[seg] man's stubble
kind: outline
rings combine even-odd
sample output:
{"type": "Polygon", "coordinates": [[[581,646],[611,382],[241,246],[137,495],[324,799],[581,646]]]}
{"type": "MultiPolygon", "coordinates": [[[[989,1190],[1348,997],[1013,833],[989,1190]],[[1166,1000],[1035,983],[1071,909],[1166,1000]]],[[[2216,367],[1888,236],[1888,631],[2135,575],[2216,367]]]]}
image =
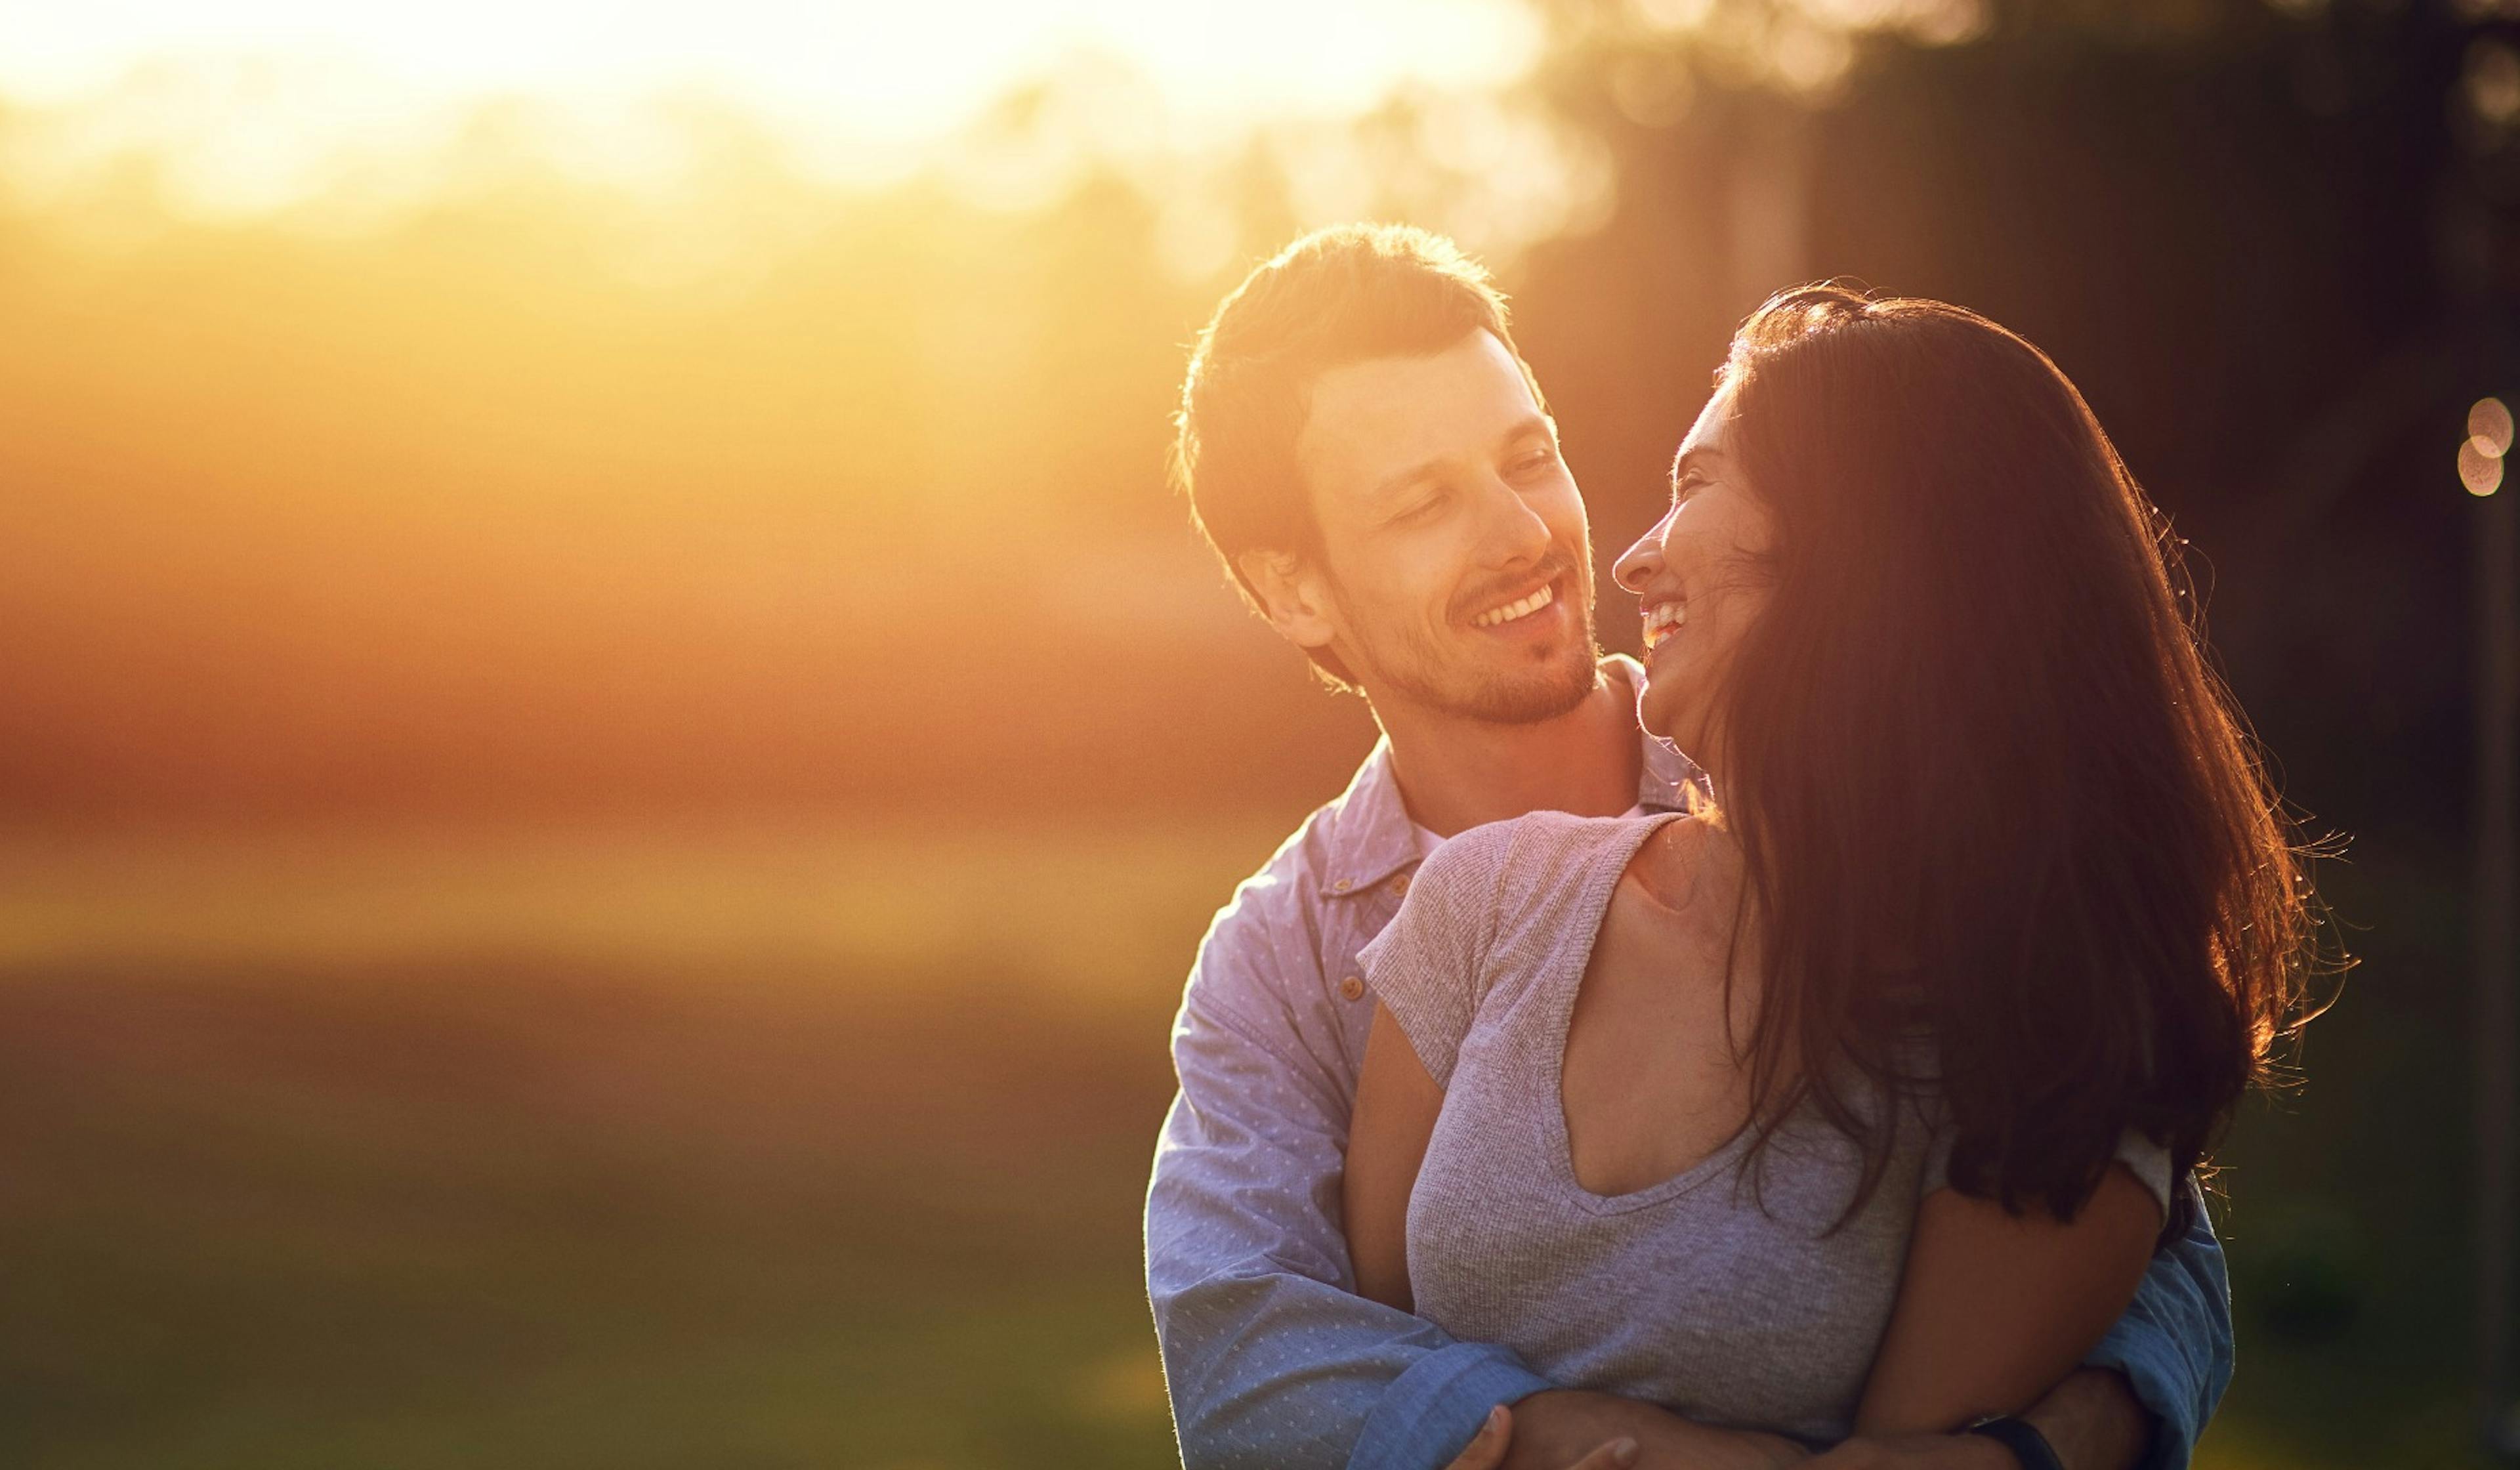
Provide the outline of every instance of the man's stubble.
{"type": "MultiPolygon", "coordinates": [[[[1362,681],[1378,686],[1430,711],[1500,725],[1529,725],[1558,718],[1578,708],[1598,685],[1599,652],[1595,625],[1589,555],[1575,561],[1567,580],[1583,587],[1580,633],[1567,648],[1552,651],[1521,672],[1449,667],[1443,651],[1413,627],[1387,641],[1361,642],[1348,655],[1362,681]]],[[[1333,574],[1331,585],[1343,603],[1354,605],[1333,574]]]]}

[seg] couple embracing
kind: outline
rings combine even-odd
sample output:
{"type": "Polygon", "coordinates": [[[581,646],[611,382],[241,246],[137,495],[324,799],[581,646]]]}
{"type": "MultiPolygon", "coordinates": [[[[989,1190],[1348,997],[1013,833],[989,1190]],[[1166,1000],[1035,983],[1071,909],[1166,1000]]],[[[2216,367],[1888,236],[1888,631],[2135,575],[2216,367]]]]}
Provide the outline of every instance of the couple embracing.
{"type": "Polygon", "coordinates": [[[1852,1466],[2101,1470],[2183,1466],[2231,1371],[2225,1267],[2194,1180],[2221,1129],[2295,1023],[2316,925],[2288,829],[2185,615],[2161,522],[2071,383],[2028,342],[1960,308],[1814,287],[1776,296],[1742,327],[1674,462],[1670,508],[1614,564],[1642,620],[1644,661],[1599,656],[1588,514],[1498,292],[1449,242],[1406,227],[1349,227],[1310,236],[1255,271],[1221,306],[1191,360],[1175,465],[1200,524],[1252,603],[1328,677],[1366,695],[1384,735],[1344,794],[1313,815],[1217,916],[1202,945],[1172,1038],[1181,1089],[1158,1144],[1146,1220],[1148,1281],[1180,1445],[1190,1470],[1852,1466]]]}

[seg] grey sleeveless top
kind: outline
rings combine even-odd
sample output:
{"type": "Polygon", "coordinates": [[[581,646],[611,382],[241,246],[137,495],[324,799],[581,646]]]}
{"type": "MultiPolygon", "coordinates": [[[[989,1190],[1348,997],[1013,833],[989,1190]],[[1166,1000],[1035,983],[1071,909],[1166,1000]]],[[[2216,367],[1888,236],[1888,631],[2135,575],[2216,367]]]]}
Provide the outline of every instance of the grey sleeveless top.
{"type": "MultiPolygon", "coordinates": [[[[1597,1196],[1575,1179],[1560,1098],[1560,1071],[1573,1004],[1613,890],[1642,841],[1676,814],[1609,820],[1542,813],[1463,832],[1426,861],[1396,918],[1361,955],[1365,975],[1446,1095],[1409,1205],[1406,1239],[1416,1311],[1460,1340],[1505,1344],[1551,1381],[1656,1402],[1698,1421],[1830,1441],[1846,1435],[1891,1313],[1918,1200],[1942,1184],[1950,1139],[1935,1108],[1903,1108],[1890,1170],[1866,1206],[1836,1230],[1861,1176],[1861,1152],[1818,1116],[1788,1118],[1757,1172],[1756,1197],[1742,1169],[1747,1132],[1677,1176],[1631,1194],[1597,1196]]],[[[2166,1201],[2168,1162],[2161,1150],[2130,1134],[2119,1155],[2166,1201]]]]}

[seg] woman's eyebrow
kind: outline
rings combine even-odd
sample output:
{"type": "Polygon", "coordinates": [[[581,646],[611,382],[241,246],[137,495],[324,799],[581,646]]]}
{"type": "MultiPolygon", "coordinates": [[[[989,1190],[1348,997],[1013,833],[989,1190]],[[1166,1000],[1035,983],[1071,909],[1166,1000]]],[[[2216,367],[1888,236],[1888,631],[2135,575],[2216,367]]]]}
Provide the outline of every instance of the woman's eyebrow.
{"type": "Polygon", "coordinates": [[[1675,458],[1670,472],[1670,480],[1675,489],[1689,470],[1706,468],[1720,457],[1718,452],[1708,447],[1685,447],[1675,458]]]}

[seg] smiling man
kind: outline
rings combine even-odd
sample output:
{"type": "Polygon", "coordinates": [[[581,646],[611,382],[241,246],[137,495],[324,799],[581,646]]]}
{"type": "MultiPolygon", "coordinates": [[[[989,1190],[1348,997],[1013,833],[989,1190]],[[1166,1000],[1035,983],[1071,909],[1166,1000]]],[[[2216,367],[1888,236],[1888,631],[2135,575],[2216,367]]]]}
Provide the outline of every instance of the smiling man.
{"type": "Polygon", "coordinates": [[[1354,492],[1313,509],[1316,534],[1309,553],[1253,549],[1240,562],[1259,600],[1282,632],[1306,648],[1332,650],[1357,678],[1371,677],[1387,702],[1434,713],[1466,712],[1508,727],[1547,721],[1580,706],[1596,690],[1584,508],[1556,448],[1554,428],[1510,350],[1492,333],[1473,330],[1439,351],[1412,357],[1378,357],[1325,369],[1313,382],[1313,406],[1293,443],[1296,473],[1306,482],[1354,486],[1354,492]],[[1461,514],[1463,500],[1502,493],[1518,503],[1513,514],[1461,514]]]}
{"type": "MultiPolygon", "coordinates": [[[[1190,977],[1172,1042],[1181,1088],[1158,1144],[1146,1220],[1148,1282],[1182,1453],[1191,1470],[1564,1469],[1579,1460],[1667,1468],[1770,1465],[1774,1443],[1689,1423],[1655,1406],[1547,1384],[1498,1345],[1457,1342],[1427,1321],[1358,1296],[1337,1211],[1350,1108],[1373,1008],[1355,956],[1392,918],[1418,864],[1453,833],[1539,809],[1596,816],[1677,809],[1692,773],[1675,752],[1640,733],[1634,661],[1598,652],[1587,513],[1535,379],[1513,344],[1502,296],[1450,242],[1403,227],[1345,227],[1309,236],[1254,271],[1221,306],[1192,354],[1180,415],[1175,472],[1228,570],[1260,612],[1331,680],[1366,696],[1384,735],[1342,795],[1315,813],[1216,915],[1190,977]]],[[[2083,1369],[2024,1418],[2013,1440],[1938,1436],[1839,1448],[1840,1463],[2046,1470],[2045,1453],[2071,1470],[2181,1467],[2229,1376],[2230,1336],[2221,1256],[2200,1210],[2197,1229],[2158,1257],[2135,1304],[2083,1369]]]]}

